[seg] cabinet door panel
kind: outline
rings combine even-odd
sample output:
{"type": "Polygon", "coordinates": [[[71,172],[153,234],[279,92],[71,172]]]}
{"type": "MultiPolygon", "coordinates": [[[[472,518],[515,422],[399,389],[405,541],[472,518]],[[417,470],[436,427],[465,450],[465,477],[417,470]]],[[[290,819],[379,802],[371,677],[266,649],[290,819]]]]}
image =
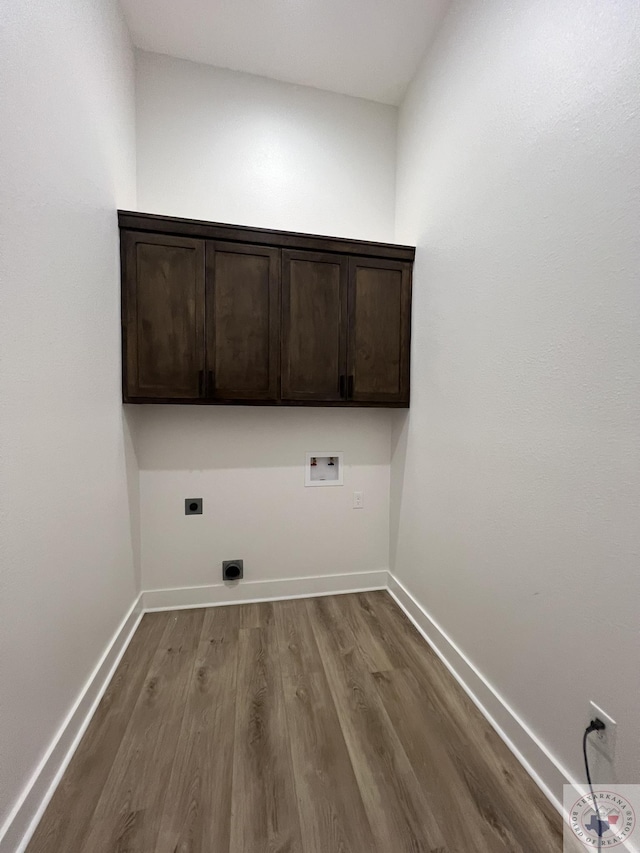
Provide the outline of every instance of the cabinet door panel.
{"type": "Polygon", "coordinates": [[[216,399],[229,399],[276,400],[278,395],[279,278],[280,272],[280,251],[276,249],[237,244],[209,243],[207,247],[207,300],[206,317],[207,339],[207,396],[216,399]]]}
{"type": "Polygon", "coordinates": [[[353,401],[388,402],[409,402],[409,354],[410,332],[411,265],[407,263],[363,258],[351,258],[349,273],[349,345],[348,350],[349,396],[353,401]]]}
{"type": "Polygon", "coordinates": [[[283,251],[282,260],[283,285],[282,296],[282,399],[290,400],[338,401],[342,399],[346,367],[346,308],[348,263],[342,256],[330,254],[292,251],[283,251]]]}
{"type": "Polygon", "coordinates": [[[199,398],[204,365],[204,243],[200,240],[125,231],[122,236],[124,252],[123,303],[126,320],[124,399],[131,397],[178,399],[199,398]]]}

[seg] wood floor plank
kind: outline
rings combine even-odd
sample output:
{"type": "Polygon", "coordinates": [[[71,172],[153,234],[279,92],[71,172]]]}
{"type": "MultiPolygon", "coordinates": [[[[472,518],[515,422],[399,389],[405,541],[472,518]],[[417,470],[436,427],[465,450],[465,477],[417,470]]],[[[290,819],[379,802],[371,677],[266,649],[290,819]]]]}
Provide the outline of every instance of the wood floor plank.
{"type": "Polygon", "coordinates": [[[282,678],[278,657],[275,625],[270,624],[262,628],[246,628],[240,630],[238,658],[237,686],[230,853],[303,853],[289,738],[285,714],[282,678]]]}
{"type": "Polygon", "coordinates": [[[239,611],[240,625],[240,629],[251,628],[259,628],[266,627],[272,624],[274,620],[273,609],[273,602],[259,602],[236,605],[239,611]]]}
{"type": "Polygon", "coordinates": [[[385,642],[385,638],[376,629],[376,624],[372,625],[371,612],[367,613],[367,618],[363,618],[362,607],[363,598],[359,595],[342,595],[335,598],[334,605],[353,635],[360,653],[369,671],[376,672],[389,670],[396,666],[402,666],[404,661],[395,651],[394,647],[385,642]]]}
{"type": "Polygon", "coordinates": [[[436,722],[449,754],[478,808],[502,837],[512,839],[514,853],[550,853],[562,850],[562,823],[559,815],[477,708],[404,614],[386,592],[364,594],[380,622],[405,650],[407,664],[423,688],[424,711],[436,722]]]}
{"type": "Polygon", "coordinates": [[[456,763],[449,755],[445,733],[435,717],[429,714],[423,690],[410,670],[393,670],[374,674],[378,690],[419,782],[432,804],[432,810],[450,849],[457,851],[472,850],[476,853],[511,853],[520,848],[512,833],[505,827],[493,809],[493,805],[485,795],[473,796],[464,777],[459,773],[456,763]],[[457,819],[452,811],[453,802],[457,807],[457,813],[464,815],[464,820],[457,819]]]}
{"type": "Polygon", "coordinates": [[[274,607],[283,677],[285,704],[302,832],[304,853],[327,853],[345,851],[352,853],[376,853],[376,847],[317,647],[304,602],[299,600],[275,603],[274,607]]]}
{"type": "MultiPolygon", "coordinates": [[[[404,669],[407,664],[406,653],[402,642],[399,642],[397,636],[389,631],[384,620],[380,620],[376,612],[372,607],[367,592],[353,596],[355,602],[353,608],[359,619],[367,628],[369,636],[378,644],[382,646],[393,668],[404,669]]],[[[376,593],[372,593],[371,599],[376,601],[376,593]]],[[[380,666],[375,672],[384,671],[380,666]]],[[[382,593],[388,597],[387,592],[382,593]]]]}
{"type": "Polygon", "coordinates": [[[315,638],[312,630],[304,600],[298,600],[274,602],[274,613],[277,630],[277,636],[279,659],[281,669],[283,676],[293,679],[313,673],[325,673],[315,638]]]}
{"type": "Polygon", "coordinates": [[[188,690],[174,764],[168,786],[155,853],[228,853],[230,841],[231,805],[236,699],[236,677],[238,657],[239,611],[235,606],[209,608],[205,613],[195,669],[188,690]]]}
{"type": "Polygon", "coordinates": [[[80,850],[88,831],[95,808],[113,764],[150,666],[170,617],[168,613],[153,613],[144,615],[129,644],[76,752],[27,848],[27,853],[54,853],[80,850]]]}
{"type": "Polygon", "coordinates": [[[125,853],[149,853],[154,850],[182,720],[186,692],[194,667],[204,616],[204,610],[182,610],[171,615],[112,768],[94,813],[91,829],[79,853],[125,853]]]}
{"type": "Polygon", "coordinates": [[[315,598],[307,601],[310,618],[349,753],[372,830],[381,852],[410,853],[431,853],[446,851],[442,835],[376,689],[374,680],[356,646],[355,640],[342,619],[333,598],[315,598]]]}

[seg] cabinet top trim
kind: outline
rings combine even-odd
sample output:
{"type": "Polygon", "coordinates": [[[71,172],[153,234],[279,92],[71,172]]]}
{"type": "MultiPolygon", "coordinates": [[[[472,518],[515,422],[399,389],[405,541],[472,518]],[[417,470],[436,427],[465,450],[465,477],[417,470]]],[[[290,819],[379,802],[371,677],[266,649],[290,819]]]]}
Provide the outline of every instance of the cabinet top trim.
{"type": "Polygon", "coordinates": [[[306,250],[315,250],[346,254],[350,254],[412,262],[415,256],[415,247],[301,233],[250,227],[127,211],[118,210],[118,220],[120,229],[151,232],[173,235],[212,239],[230,242],[239,242],[306,250]]]}

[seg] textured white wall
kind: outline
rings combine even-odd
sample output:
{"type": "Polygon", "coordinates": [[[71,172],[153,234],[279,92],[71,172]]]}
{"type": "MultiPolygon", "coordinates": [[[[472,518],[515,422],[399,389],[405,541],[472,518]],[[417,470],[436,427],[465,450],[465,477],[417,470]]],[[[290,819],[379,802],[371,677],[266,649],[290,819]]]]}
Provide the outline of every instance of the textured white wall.
{"type": "Polygon", "coordinates": [[[138,207],[142,211],[248,225],[376,240],[393,240],[395,185],[396,108],[359,99],[144,52],[137,52],[138,207]]]}
{"type": "Polygon", "coordinates": [[[601,780],[640,783],[640,618],[640,336],[640,98],[639,5],[632,0],[529,0],[525,3],[491,0],[485,3],[456,2],[433,51],[412,86],[400,114],[397,239],[419,244],[415,274],[411,414],[398,416],[393,436],[391,553],[394,570],[495,687],[574,775],[583,777],[579,742],[591,698],[618,721],[618,766],[598,768],[601,780]]]}
{"type": "MultiPolygon", "coordinates": [[[[387,568],[390,443],[390,418],[387,411],[363,411],[272,409],[264,407],[202,408],[141,407],[134,415],[140,430],[137,443],[140,467],[143,585],[144,589],[219,583],[221,559],[245,557],[247,581],[387,568]],[[304,451],[325,449],[344,450],[347,475],[344,488],[304,489],[304,451]],[[184,517],[184,497],[204,497],[206,511],[202,518],[184,517]],[[353,489],[365,490],[365,509],[352,510],[353,489]]],[[[396,108],[146,53],[137,53],[137,106],[138,208],[151,212],[365,239],[392,239],[394,217],[396,108]]]]}
{"type": "Polygon", "coordinates": [[[135,596],[135,582],[128,498],[127,466],[136,468],[120,402],[119,373],[119,275],[116,206],[135,204],[135,161],[133,56],[123,24],[111,0],[32,2],[5,0],[0,7],[0,123],[2,130],[0,229],[0,338],[2,369],[0,376],[0,501],[0,828],[135,596]]]}
{"type": "Polygon", "coordinates": [[[264,580],[384,569],[388,568],[390,412],[330,409],[216,408],[146,407],[139,417],[139,454],[141,483],[143,588],[158,588],[213,584],[221,582],[221,562],[225,559],[245,559],[245,580],[264,580]],[[345,451],[344,487],[304,487],[305,451],[345,451]],[[184,516],[184,498],[203,497],[203,516],[184,516]],[[353,490],[364,490],[364,509],[353,510],[353,490]]]}

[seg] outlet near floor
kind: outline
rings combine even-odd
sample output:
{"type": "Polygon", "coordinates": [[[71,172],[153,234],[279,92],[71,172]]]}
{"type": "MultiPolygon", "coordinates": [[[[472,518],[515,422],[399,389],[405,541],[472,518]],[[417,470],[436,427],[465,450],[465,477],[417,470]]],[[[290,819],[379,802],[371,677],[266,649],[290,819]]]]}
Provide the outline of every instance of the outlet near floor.
{"type": "Polygon", "coordinates": [[[593,732],[590,736],[589,740],[594,749],[598,750],[609,762],[613,763],[615,756],[615,752],[617,729],[617,724],[610,716],[592,701],[589,702],[589,717],[587,725],[593,720],[597,718],[601,720],[607,726],[604,730],[593,732]]]}

